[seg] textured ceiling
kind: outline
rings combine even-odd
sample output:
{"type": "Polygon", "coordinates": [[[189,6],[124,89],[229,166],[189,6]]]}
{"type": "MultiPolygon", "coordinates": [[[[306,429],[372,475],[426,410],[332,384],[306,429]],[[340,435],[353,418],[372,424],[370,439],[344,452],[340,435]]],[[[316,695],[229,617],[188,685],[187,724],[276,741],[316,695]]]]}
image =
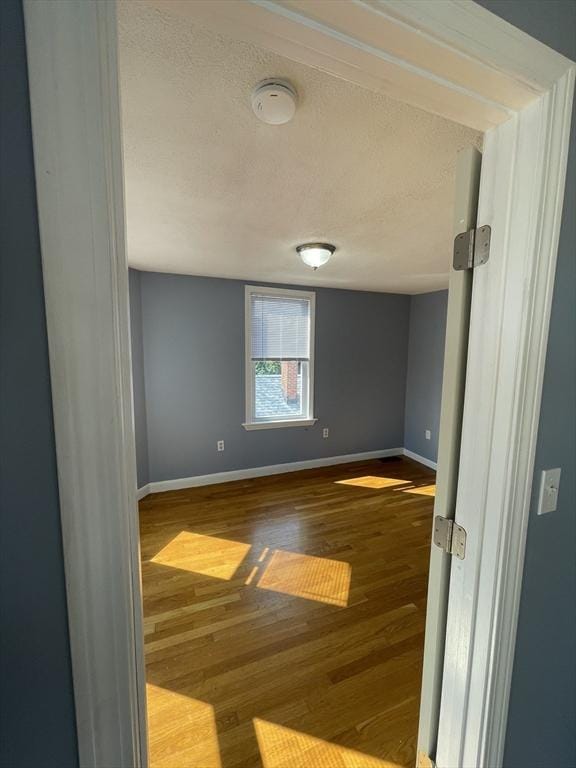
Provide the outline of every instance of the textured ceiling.
{"type": "Polygon", "coordinates": [[[145,270],[369,290],[417,293],[446,287],[450,261],[454,173],[457,150],[471,144],[479,145],[482,137],[474,131],[256,47],[230,39],[137,1],[119,4],[120,59],[125,163],[128,257],[130,265],[145,270]],[[271,127],[258,121],[251,111],[250,94],[257,81],[273,76],[289,78],[299,91],[299,108],[292,123],[271,127]],[[318,240],[334,243],[338,249],[329,264],[314,272],[301,263],[294,249],[299,243],[318,240]]]}

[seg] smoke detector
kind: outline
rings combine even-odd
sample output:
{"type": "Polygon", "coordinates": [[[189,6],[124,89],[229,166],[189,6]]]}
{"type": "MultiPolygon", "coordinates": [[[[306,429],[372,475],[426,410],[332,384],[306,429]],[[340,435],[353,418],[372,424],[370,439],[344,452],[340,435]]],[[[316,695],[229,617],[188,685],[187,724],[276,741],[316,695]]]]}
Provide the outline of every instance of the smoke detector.
{"type": "Polygon", "coordinates": [[[289,82],[278,78],[270,78],[263,81],[256,86],[251,97],[252,108],[257,118],[268,124],[277,125],[284,124],[290,121],[295,114],[297,103],[297,92],[289,82]]]}

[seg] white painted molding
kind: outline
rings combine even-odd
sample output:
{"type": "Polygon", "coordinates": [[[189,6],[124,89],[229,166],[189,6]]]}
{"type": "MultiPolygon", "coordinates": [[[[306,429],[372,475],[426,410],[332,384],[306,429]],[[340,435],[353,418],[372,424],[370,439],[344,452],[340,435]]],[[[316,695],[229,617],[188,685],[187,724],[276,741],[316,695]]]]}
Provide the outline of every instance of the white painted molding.
{"type": "MultiPolygon", "coordinates": [[[[519,110],[531,103],[538,96],[550,91],[571,65],[571,61],[471,0],[443,0],[436,2],[417,0],[360,0],[385,14],[402,22],[425,39],[436,42],[443,40],[451,52],[461,51],[463,69],[467,72],[471,62],[485,65],[484,77],[490,82],[485,85],[490,90],[495,87],[494,77],[501,85],[505,77],[519,85],[516,95],[519,99],[513,106],[519,110]]],[[[474,87],[482,87],[473,73],[474,87]]]]}
{"type": "Polygon", "coordinates": [[[136,493],[136,497],[137,501],[139,501],[144,498],[151,493],[150,486],[150,484],[145,484],[145,485],[137,489],[136,493]]]}
{"type": "Polygon", "coordinates": [[[228,471],[198,476],[163,481],[151,482],[141,490],[146,489],[147,494],[229,482],[286,473],[296,472],[302,470],[376,459],[403,455],[403,448],[393,448],[375,451],[321,458],[246,469],[228,471]]]}
{"type": "Polygon", "coordinates": [[[139,565],[139,542],[135,496],[136,472],[133,430],[128,307],[128,273],[125,253],[121,137],[116,51],[116,10],[114,2],[25,1],[25,19],[35,166],[49,350],[77,732],[80,768],[136,768],[147,765],[145,687],[139,565]]]}
{"type": "MultiPolygon", "coordinates": [[[[479,615],[486,615],[489,602],[492,611],[489,637],[491,651],[484,700],[476,712],[484,729],[480,734],[478,752],[485,766],[502,765],[517,631],[526,543],[547,347],[563,206],[576,68],[573,63],[532,110],[520,112],[517,162],[521,163],[525,178],[516,177],[513,191],[513,204],[519,206],[519,189],[534,183],[537,194],[533,196],[529,207],[512,214],[513,226],[509,223],[509,237],[516,242],[510,255],[517,265],[524,264],[530,253],[524,286],[513,285],[505,301],[521,297],[523,308],[517,348],[518,377],[513,392],[513,412],[507,412],[506,392],[500,392],[504,401],[496,402],[495,417],[508,415],[509,439],[504,441],[502,431],[496,429],[501,441],[493,443],[492,469],[505,464],[507,471],[503,479],[495,470],[486,485],[486,531],[491,524],[489,512],[499,501],[503,510],[500,542],[488,539],[488,554],[483,558],[480,580],[490,574],[495,553],[498,578],[493,582],[496,590],[490,601],[486,589],[482,589],[479,615]],[[530,174],[530,165],[537,160],[536,173],[530,174]],[[525,244],[521,242],[521,232],[526,234],[525,244]],[[538,135],[536,152],[534,138],[538,135]]],[[[508,285],[518,278],[511,264],[508,285]]],[[[511,365],[513,341],[507,338],[510,354],[507,364],[511,365]]],[[[508,338],[509,315],[502,321],[508,338]]],[[[477,666],[470,672],[477,681],[480,671],[477,666]]],[[[482,645],[486,638],[478,639],[482,645]]]]}
{"type": "Polygon", "coordinates": [[[319,2],[315,0],[235,0],[229,3],[209,0],[145,0],[162,13],[172,13],[209,26],[225,35],[261,46],[288,58],[327,72],[338,77],[482,131],[504,122],[549,89],[570,63],[566,59],[470,0],[356,0],[352,2],[319,2]]]}
{"type": "Polygon", "coordinates": [[[313,426],[318,420],[314,418],[308,419],[286,420],[244,423],[242,425],[246,431],[256,431],[261,430],[282,428],[299,427],[308,427],[313,426]]]}
{"type": "Polygon", "coordinates": [[[437,765],[441,767],[474,765],[480,768],[502,765],[519,606],[551,303],[563,200],[575,71],[572,66],[546,95],[485,137],[478,220],[492,227],[490,260],[474,273],[456,519],[467,531],[466,559],[452,561],[437,765]]]}
{"type": "Polygon", "coordinates": [[[436,471],[437,467],[437,463],[405,448],[403,450],[403,455],[409,458],[422,464],[427,467],[436,471]]]}

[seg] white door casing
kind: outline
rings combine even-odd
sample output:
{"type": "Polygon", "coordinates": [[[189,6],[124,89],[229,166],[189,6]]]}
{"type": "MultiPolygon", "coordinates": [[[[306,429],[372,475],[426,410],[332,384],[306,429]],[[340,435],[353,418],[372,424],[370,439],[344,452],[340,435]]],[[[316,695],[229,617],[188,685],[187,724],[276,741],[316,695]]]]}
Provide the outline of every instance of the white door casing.
{"type": "Polygon", "coordinates": [[[492,226],[490,261],[474,272],[460,466],[455,519],[468,531],[466,560],[452,560],[437,765],[441,768],[457,766],[499,766],[502,760],[516,631],[550,309],[560,225],[574,83],[574,68],[560,79],[552,91],[485,136],[477,223],[492,226]]]}
{"type": "Polygon", "coordinates": [[[35,165],[50,364],[72,663],[80,765],[85,768],[146,766],[145,684],[136,489],[136,471],[132,399],[127,266],[125,247],[122,153],[118,87],[115,3],[59,0],[33,2],[25,4],[25,16],[35,165]]]}

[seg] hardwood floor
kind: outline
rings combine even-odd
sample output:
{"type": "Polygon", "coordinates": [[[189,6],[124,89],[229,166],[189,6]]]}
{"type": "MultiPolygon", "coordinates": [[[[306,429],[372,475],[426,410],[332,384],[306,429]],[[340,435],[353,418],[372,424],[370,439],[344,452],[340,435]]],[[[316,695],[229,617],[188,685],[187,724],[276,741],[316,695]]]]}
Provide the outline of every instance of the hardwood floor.
{"type": "Polygon", "coordinates": [[[151,768],[391,768],[414,765],[435,473],[407,459],[385,459],[152,495],[140,502],[142,566],[151,768]]]}

